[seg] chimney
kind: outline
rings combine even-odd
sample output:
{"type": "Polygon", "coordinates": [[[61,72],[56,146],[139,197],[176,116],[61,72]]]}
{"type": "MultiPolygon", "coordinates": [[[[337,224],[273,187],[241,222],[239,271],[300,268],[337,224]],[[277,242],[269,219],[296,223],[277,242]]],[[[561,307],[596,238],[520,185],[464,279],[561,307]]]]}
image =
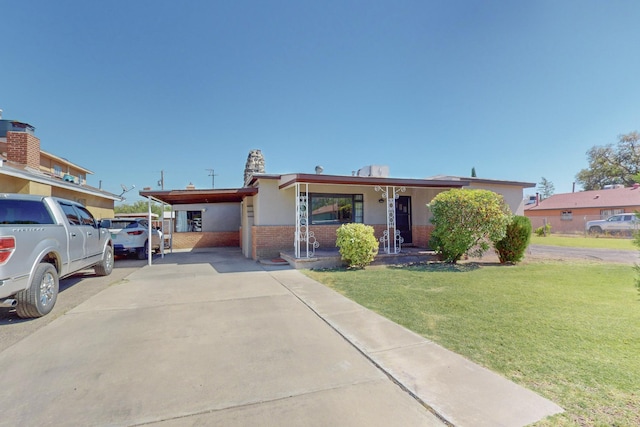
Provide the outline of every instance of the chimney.
{"type": "Polygon", "coordinates": [[[40,140],[30,133],[24,132],[19,132],[7,131],[6,135],[7,145],[7,160],[13,162],[31,167],[35,169],[40,169],[40,140]]]}

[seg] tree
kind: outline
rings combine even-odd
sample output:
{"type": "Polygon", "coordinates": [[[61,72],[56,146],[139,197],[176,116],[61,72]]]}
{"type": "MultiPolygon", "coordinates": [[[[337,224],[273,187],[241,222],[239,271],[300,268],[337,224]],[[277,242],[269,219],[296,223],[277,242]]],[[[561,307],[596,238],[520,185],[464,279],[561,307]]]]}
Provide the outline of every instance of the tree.
{"type": "Polygon", "coordinates": [[[577,182],[582,186],[584,190],[598,190],[609,184],[622,184],[626,186],[632,186],[640,176],[640,134],[635,131],[627,134],[619,135],[617,145],[610,144],[603,146],[595,146],[586,152],[589,164],[588,169],[582,169],[576,176],[577,182]]]}
{"type": "Polygon", "coordinates": [[[506,228],[506,234],[504,238],[494,243],[494,248],[499,258],[500,263],[517,263],[523,259],[531,238],[532,228],[531,222],[529,218],[524,216],[515,215],[506,228]]]}
{"type": "Polygon", "coordinates": [[[472,167],[471,173],[471,177],[477,177],[476,172],[476,171],[475,167],[472,167]]]}
{"type": "MultiPolygon", "coordinates": [[[[114,208],[114,213],[148,213],[148,202],[144,201],[137,201],[131,205],[127,204],[116,205],[114,208]]],[[[152,213],[157,214],[160,218],[162,215],[162,210],[161,206],[153,202],[151,207],[152,213]]]]}
{"type": "Polygon", "coordinates": [[[487,190],[453,189],[437,195],[428,206],[433,216],[431,220],[435,227],[431,236],[430,246],[443,257],[444,261],[455,263],[465,255],[480,256],[490,248],[489,242],[497,242],[505,237],[507,225],[511,218],[511,213],[502,196],[487,190]]]}
{"type": "Polygon", "coordinates": [[[541,177],[541,181],[538,184],[538,185],[537,189],[543,199],[545,199],[549,197],[554,194],[555,190],[555,188],[552,182],[548,180],[544,177],[541,177]]]}

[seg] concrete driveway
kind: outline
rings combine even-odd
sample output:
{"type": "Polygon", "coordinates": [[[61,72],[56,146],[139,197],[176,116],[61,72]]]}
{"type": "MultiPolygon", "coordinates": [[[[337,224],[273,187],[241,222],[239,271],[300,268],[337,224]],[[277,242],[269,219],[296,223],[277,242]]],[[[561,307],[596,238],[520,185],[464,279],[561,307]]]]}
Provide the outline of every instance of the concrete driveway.
{"type": "Polygon", "coordinates": [[[562,410],[556,405],[388,321],[291,269],[263,266],[243,258],[238,249],[218,249],[206,251],[168,254],[154,265],[141,268],[0,353],[0,425],[223,426],[329,426],[441,426],[444,419],[456,425],[481,426],[522,426],[562,410]]]}

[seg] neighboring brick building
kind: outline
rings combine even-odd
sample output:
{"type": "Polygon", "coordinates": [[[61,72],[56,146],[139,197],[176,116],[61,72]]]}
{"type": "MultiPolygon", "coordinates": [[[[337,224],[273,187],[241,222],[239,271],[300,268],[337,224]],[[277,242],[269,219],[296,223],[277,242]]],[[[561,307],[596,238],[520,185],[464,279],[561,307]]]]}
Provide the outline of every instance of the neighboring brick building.
{"type": "Polygon", "coordinates": [[[640,210],[640,184],[630,187],[614,186],[606,189],[571,193],[555,194],[546,199],[536,202],[525,207],[525,216],[530,218],[534,229],[550,223],[552,233],[584,233],[586,222],[592,220],[605,219],[615,214],[624,213],[634,213],[640,210]]]}
{"type": "Polygon", "coordinates": [[[27,123],[11,120],[4,120],[0,118],[0,192],[42,195],[59,197],[80,202],[86,206],[96,218],[104,218],[113,217],[114,211],[114,203],[121,200],[120,196],[86,185],[86,175],[92,172],[67,160],[41,150],[40,141],[34,134],[35,128],[27,123]]]}

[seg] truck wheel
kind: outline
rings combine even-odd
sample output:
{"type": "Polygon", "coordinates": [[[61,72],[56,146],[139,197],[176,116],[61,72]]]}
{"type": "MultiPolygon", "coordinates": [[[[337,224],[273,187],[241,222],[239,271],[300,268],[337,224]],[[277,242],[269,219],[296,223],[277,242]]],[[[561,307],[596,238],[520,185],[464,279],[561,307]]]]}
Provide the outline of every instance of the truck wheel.
{"type": "Polygon", "coordinates": [[[18,302],[16,309],[18,316],[22,318],[32,318],[44,316],[52,310],[57,298],[59,287],[59,281],[57,271],[53,265],[48,263],[40,263],[36,268],[34,276],[29,288],[16,294],[16,298],[18,302]]]}
{"type": "Polygon", "coordinates": [[[111,274],[114,265],[114,261],[113,250],[111,246],[107,246],[104,251],[103,258],[99,263],[94,266],[94,270],[97,276],[105,276],[111,274]]]}
{"type": "Polygon", "coordinates": [[[589,232],[592,234],[601,234],[602,232],[602,231],[601,227],[597,226],[593,226],[589,228],[589,232]]]}
{"type": "Polygon", "coordinates": [[[138,259],[141,260],[147,259],[148,255],[148,241],[145,241],[144,245],[142,248],[138,249],[137,254],[138,259]]]}

